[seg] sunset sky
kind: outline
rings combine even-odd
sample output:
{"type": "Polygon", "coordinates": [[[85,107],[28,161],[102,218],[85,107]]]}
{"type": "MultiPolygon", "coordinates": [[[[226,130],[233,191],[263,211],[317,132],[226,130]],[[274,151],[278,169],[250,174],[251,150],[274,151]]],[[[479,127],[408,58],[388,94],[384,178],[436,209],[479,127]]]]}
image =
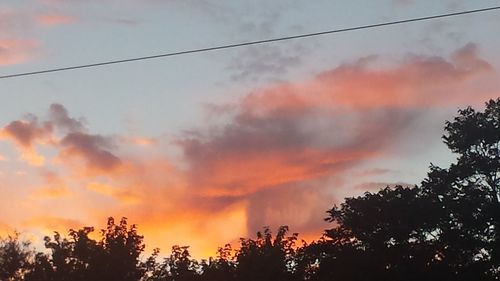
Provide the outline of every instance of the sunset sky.
{"type": "MultiPolygon", "coordinates": [[[[90,225],[102,228],[108,216],[125,217],[137,224],[149,247],[160,247],[165,254],[173,244],[190,245],[195,258],[213,256],[218,246],[252,235],[264,226],[286,225],[306,239],[318,238],[328,225],[322,220],[327,210],[347,197],[395,184],[417,185],[425,176],[430,163],[446,167],[455,158],[441,141],[445,120],[452,118],[458,109],[470,105],[480,109],[486,100],[500,96],[500,10],[486,13],[247,47],[95,68],[0,80],[0,235],[16,230],[28,234],[36,243],[54,230],[63,231],[90,225]]],[[[498,1],[371,0],[341,1],[255,0],[251,1],[175,0],[1,0],[0,5],[0,75],[192,49],[488,7],[498,5],[498,1]]]]}

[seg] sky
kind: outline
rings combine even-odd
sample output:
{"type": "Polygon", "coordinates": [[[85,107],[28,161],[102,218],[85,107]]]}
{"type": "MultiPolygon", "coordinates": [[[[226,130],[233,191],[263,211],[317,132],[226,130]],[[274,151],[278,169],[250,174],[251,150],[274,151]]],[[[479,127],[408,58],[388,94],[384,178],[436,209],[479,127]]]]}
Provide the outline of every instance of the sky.
{"type": "MultiPolygon", "coordinates": [[[[39,247],[42,236],[90,225],[102,228],[108,216],[127,217],[130,223],[137,224],[149,248],[160,247],[165,254],[173,244],[189,245],[194,257],[214,256],[217,247],[244,237],[250,237],[264,226],[276,227],[287,224],[305,240],[317,239],[329,225],[323,221],[327,210],[344,199],[395,184],[414,185],[424,180],[430,163],[445,167],[455,159],[442,142],[444,122],[451,119],[459,109],[470,105],[480,109],[486,100],[500,96],[500,36],[500,11],[246,47],[95,68],[0,80],[0,235],[16,230],[28,234],[39,247]]],[[[365,0],[347,1],[255,0],[251,1],[179,0],[0,0],[0,75],[157,54],[460,11],[499,5],[498,1],[365,0]]]]}

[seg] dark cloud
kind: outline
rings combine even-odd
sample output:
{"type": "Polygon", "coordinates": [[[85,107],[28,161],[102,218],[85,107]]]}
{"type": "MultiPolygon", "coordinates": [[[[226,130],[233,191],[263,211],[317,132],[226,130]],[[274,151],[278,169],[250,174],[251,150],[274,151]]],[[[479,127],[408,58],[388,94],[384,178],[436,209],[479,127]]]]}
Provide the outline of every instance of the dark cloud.
{"type": "Polygon", "coordinates": [[[119,158],[111,152],[115,147],[113,139],[109,137],[87,133],[82,120],[78,120],[69,116],[68,112],[65,107],[60,104],[51,104],[49,111],[49,119],[55,127],[62,131],[67,133],[60,141],[62,157],[80,157],[86,160],[87,168],[104,171],[108,171],[117,167],[122,162],[119,158]]]}
{"type": "Polygon", "coordinates": [[[105,171],[114,169],[121,163],[120,159],[109,151],[113,148],[113,143],[111,139],[100,135],[94,135],[78,132],[70,133],[63,138],[60,143],[62,147],[62,157],[72,157],[76,156],[85,159],[87,164],[88,168],[101,170],[105,171]]]}
{"type": "MultiPolygon", "coordinates": [[[[41,122],[35,115],[28,115],[26,120],[17,120],[10,123],[1,130],[2,135],[12,139],[16,143],[24,149],[29,149],[30,155],[36,155],[32,147],[35,142],[44,142],[60,149],[62,158],[67,159],[77,157],[84,159],[87,165],[87,169],[97,171],[109,171],[119,166],[121,160],[111,152],[115,147],[113,138],[95,134],[89,134],[82,121],[74,118],[70,117],[66,108],[60,104],[52,104],[49,109],[48,117],[47,121],[41,122]],[[53,129],[55,129],[63,136],[59,138],[53,129]]],[[[34,161],[41,164],[41,161],[34,161]]]]}
{"type": "Polygon", "coordinates": [[[52,132],[52,124],[48,122],[40,123],[36,117],[30,114],[26,120],[17,120],[13,121],[3,128],[3,133],[10,137],[16,142],[22,146],[28,148],[32,146],[36,139],[42,139],[46,138],[50,136],[52,132]]]}
{"type": "Polygon", "coordinates": [[[472,75],[483,72],[489,72],[493,70],[493,67],[485,60],[479,58],[478,53],[479,49],[477,45],[473,43],[468,43],[463,47],[455,51],[452,55],[452,60],[455,64],[458,71],[464,73],[461,75],[465,75],[469,74],[472,75]]]}
{"type": "Polygon", "coordinates": [[[85,127],[82,121],[69,117],[67,109],[63,105],[55,103],[50,105],[49,112],[49,120],[58,128],[64,130],[68,132],[81,132],[85,131],[85,127]]]}

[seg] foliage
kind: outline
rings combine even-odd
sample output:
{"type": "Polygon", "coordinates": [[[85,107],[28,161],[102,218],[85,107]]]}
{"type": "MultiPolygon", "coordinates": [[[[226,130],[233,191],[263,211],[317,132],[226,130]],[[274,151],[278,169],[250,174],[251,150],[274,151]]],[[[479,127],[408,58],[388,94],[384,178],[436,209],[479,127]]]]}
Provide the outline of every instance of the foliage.
{"type": "Polygon", "coordinates": [[[13,235],[9,235],[6,239],[0,239],[0,280],[4,280],[8,281],[13,280],[19,280],[23,275],[29,268],[30,260],[33,254],[32,250],[30,248],[30,242],[26,241],[20,241],[18,232],[13,235]]]}
{"type": "Polygon", "coordinates": [[[100,281],[113,280],[134,281],[139,280],[145,273],[145,264],[140,261],[140,255],[144,250],[143,237],[138,234],[135,225],[128,227],[125,217],[116,225],[113,218],[109,218],[106,229],[101,230],[101,241],[96,241],[90,238],[89,234],[95,230],[91,227],[85,227],[79,230],[69,230],[69,238],[62,238],[60,234],[56,232],[52,238],[45,236],[45,247],[51,251],[49,255],[38,253],[33,264],[33,269],[26,276],[26,280],[49,280],[54,281],[73,280],[80,281],[93,280],[100,281]]]}
{"type": "Polygon", "coordinates": [[[276,236],[273,238],[271,231],[265,227],[263,232],[257,232],[257,239],[241,239],[240,244],[240,248],[236,255],[236,279],[244,281],[248,280],[279,281],[292,280],[292,276],[294,272],[295,243],[299,234],[294,233],[290,236],[286,236],[288,230],[288,226],[283,226],[278,229],[276,236]]]}
{"type": "Polygon", "coordinates": [[[454,280],[495,280],[499,277],[500,206],[499,202],[500,154],[500,99],[488,101],[485,112],[477,112],[470,107],[459,111],[459,115],[452,121],[446,122],[444,140],[452,152],[457,153],[457,162],[445,169],[431,165],[430,171],[421,186],[386,188],[374,194],[368,193],[356,198],[349,198],[339,207],[335,207],[328,211],[329,216],[327,220],[336,224],[335,228],[326,231],[327,239],[311,247],[319,258],[312,261],[319,263],[316,274],[320,281],[325,276],[347,280],[361,280],[363,275],[368,274],[378,280],[435,280],[439,279],[454,280]],[[356,266],[338,269],[343,263],[356,266]]]}

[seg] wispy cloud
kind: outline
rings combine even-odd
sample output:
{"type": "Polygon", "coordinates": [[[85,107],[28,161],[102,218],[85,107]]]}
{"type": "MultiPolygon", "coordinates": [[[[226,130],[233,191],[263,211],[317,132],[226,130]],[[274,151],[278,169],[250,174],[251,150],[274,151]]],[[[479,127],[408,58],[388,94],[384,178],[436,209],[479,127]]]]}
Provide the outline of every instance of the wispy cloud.
{"type": "Polygon", "coordinates": [[[41,14],[35,16],[35,20],[40,24],[46,26],[52,26],[68,24],[76,22],[76,18],[72,17],[68,15],[60,14],[41,14]]]}
{"type": "Polygon", "coordinates": [[[39,42],[36,40],[14,39],[0,39],[0,65],[11,65],[23,63],[35,57],[35,53],[36,49],[39,46],[39,42]]]}
{"type": "Polygon", "coordinates": [[[286,49],[274,46],[258,46],[256,47],[248,47],[237,56],[232,59],[227,67],[228,70],[232,72],[231,79],[235,82],[246,82],[253,83],[263,81],[279,81],[290,69],[290,68],[299,66],[301,62],[301,55],[306,51],[299,47],[286,48],[286,49]]]}

